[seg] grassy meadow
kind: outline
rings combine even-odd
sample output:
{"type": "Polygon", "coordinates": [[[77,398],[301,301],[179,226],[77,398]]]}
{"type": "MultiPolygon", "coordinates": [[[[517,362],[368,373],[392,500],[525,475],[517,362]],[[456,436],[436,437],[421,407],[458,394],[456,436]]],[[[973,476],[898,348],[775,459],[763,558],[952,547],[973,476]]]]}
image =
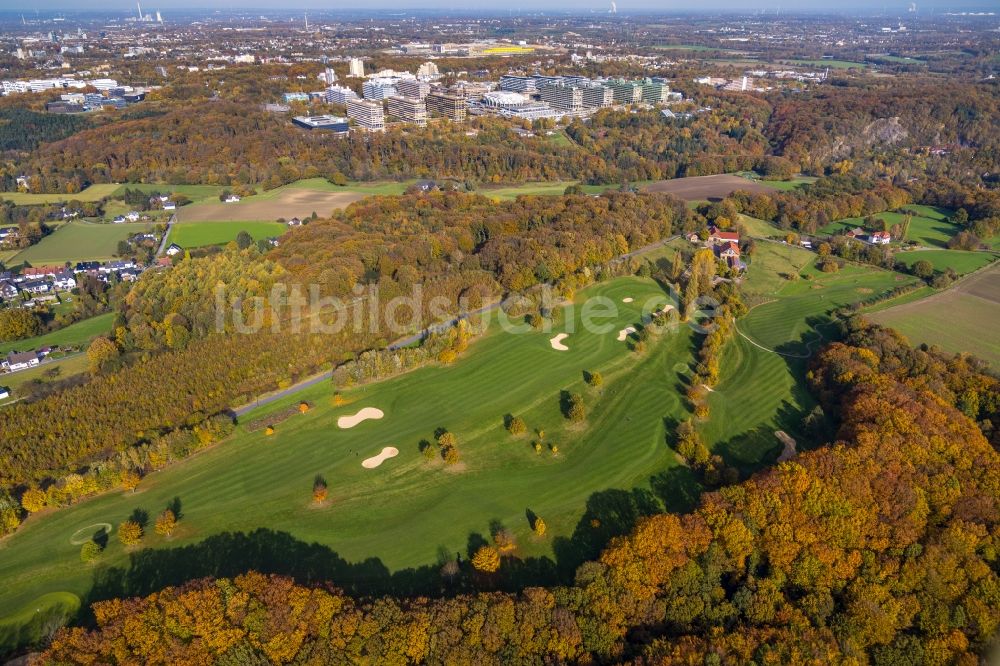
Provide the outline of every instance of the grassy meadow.
{"type": "Polygon", "coordinates": [[[18,205],[31,205],[57,203],[74,200],[84,202],[91,202],[98,201],[115,193],[119,188],[119,184],[94,184],[77,193],[71,194],[52,193],[54,194],[40,193],[5,192],[0,194],[0,199],[6,200],[18,205]]]}
{"type": "Polygon", "coordinates": [[[34,266],[50,265],[89,260],[109,260],[114,257],[119,242],[126,239],[132,234],[149,230],[150,225],[144,223],[102,224],[83,221],[73,221],[60,226],[36,244],[24,249],[7,262],[10,266],[27,262],[34,266]]]}
{"type": "Polygon", "coordinates": [[[5,354],[13,350],[31,350],[46,346],[72,346],[85,345],[95,337],[110,332],[115,313],[108,313],[82,320],[64,328],[31,338],[0,343],[0,354],[5,354]]]}
{"type": "Polygon", "coordinates": [[[255,241],[262,239],[281,235],[287,231],[287,226],[276,222],[250,221],[218,222],[201,222],[179,223],[172,225],[168,242],[176,243],[182,247],[187,248],[225,244],[236,239],[237,235],[242,231],[248,232],[255,241]]]}

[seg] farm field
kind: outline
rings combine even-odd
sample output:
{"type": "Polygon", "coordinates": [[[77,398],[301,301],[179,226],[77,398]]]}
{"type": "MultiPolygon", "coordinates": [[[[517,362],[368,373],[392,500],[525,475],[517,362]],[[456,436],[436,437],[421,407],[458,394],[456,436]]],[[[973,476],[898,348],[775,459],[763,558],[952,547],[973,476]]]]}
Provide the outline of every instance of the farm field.
{"type": "Polygon", "coordinates": [[[934,267],[935,271],[940,272],[950,268],[960,275],[973,272],[989,264],[997,259],[997,255],[987,252],[974,252],[958,250],[926,250],[922,251],[899,252],[894,255],[894,259],[900,261],[909,266],[921,260],[929,261],[934,267]]]}
{"type": "MultiPolygon", "coordinates": [[[[138,508],[153,516],[176,497],[182,502],[181,526],[169,542],[147,529],[144,555],[127,551],[112,537],[101,559],[102,594],[138,594],[194,576],[217,574],[251,565],[288,572],[299,565],[269,551],[301,547],[330,564],[334,584],[345,587],[389,580],[390,573],[433,564],[441,553],[463,552],[497,520],[518,535],[520,556],[555,556],[557,568],[577,560],[576,548],[604,541],[588,535],[590,518],[636,494],[670,509],[683,509],[695,503],[700,486],[667,446],[668,425],[688,417],[683,395],[691,368],[694,334],[685,326],[656,340],[641,357],[615,338],[617,331],[638,321],[643,303],[663,304],[668,298],[650,279],[621,278],[585,290],[579,297],[605,296],[619,308],[606,333],[582,330],[579,307],[549,332],[504,333],[495,326],[452,366],[422,368],[396,378],[343,391],[348,404],[334,407],[326,382],[271,404],[248,419],[309,399],[314,409],[278,424],[273,437],[239,427],[232,439],[146,478],[135,494],[112,493],[30,520],[5,542],[4,558],[0,558],[0,607],[17,613],[45,594],[68,593],[86,600],[99,570],[79,564],[78,549],[69,540],[78,530],[102,523],[118,524],[138,508]],[[455,468],[424,460],[417,447],[440,426],[456,434],[462,460],[455,468]],[[587,427],[569,426],[560,412],[560,391],[580,392],[588,408],[587,427]],[[368,406],[382,409],[385,417],[343,431],[335,422],[368,406]],[[258,533],[254,547],[226,549],[227,537],[208,538],[223,532],[251,532],[260,527],[279,531],[258,533]],[[320,473],[331,488],[331,505],[317,509],[310,503],[311,482],[320,473]],[[372,471],[359,463],[387,446],[397,447],[400,454],[372,471]],[[504,414],[522,416],[530,434],[513,438],[503,427],[504,414]],[[549,535],[541,541],[530,534],[526,510],[545,518],[549,535]],[[530,447],[536,428],[545,430],[544,443],[558,445],[558,456],[546,448],[538,455],[530,447]],[[583,371],[599,370],[606,379],[599,389],[584,384],[583,371]],[[567,351],[553,349],[551,336],[568,330],[567,351]]],[[[701,428],[712,448],[746,473],[772,461],[781,448],[772,432],[778,428],[794,434],[813,402],[802,385],[803,360],[775,354],[774,347],[796,351],[811,334],[810,318],[823,318],[835,305],[859,299],[859,291],[895,286],[894,274],[859,269],[857,274],[840,274],[784,287],[777,301],[756,308],[745,321],[752,342],[739,337],[726,351],[721,380],[710,398],[714,417],[701,428]]],[[[758,271],[808,263],[810,252],[778,245],[783,252],[758,263],[758,271]]]]}
{"type": "Polygon", "coordinates": [[[742,190],[753,192],[770,192],[775,189],[761,181],[755,181],[732,174],[701,176],[656,181],[643,187],[645,191],[670,193],[685,201],[721,199],[735,191],[742,190]]]}
{"type": "Polygon", "coordinates": [[[918,301],[905,303],[870,315],[873,321],[894,328],[906,336],[914,344],[924,343],[938,346],[945,351],[954,352],[967,351],[991,363],[994,368],[1000,367],[1000,341],[994,332],[1000,329],[1000,262],[964,279],[950,288],[918,301]]]}
{"type": "Polygon", "coordinates": [[[55,331],[31,338],[7,342],[0,344],[0,354],[6,354],[13,350],[30,350],[45,346],[70,345],[82,345],[87,343],[96,336],[104,334],[110,331],[114,317],[114,313],[107,313],[80,321],[64,328],[55,331]]]}
{"type": "Polygon", "coordinates": [[[296,217],[302,218],[310,216],[314,212],[321,216],[328,216],[332,210],[344,207],[367,196],[363,193],[342,189],[338,191],[314,189],[306,187],[285,186],[262,194],[247,198],[237,203],[207,202],[181,207],[176,214],[176,221],[181,222],[250,221],[266,221],[273,222],[280,218],[289,219],[296,217]]]}
{"type": "Polygon", "coordinates": [[[247,221],[235,221],[233,222],[185,222],[172,225],[169,238],[169,242],[175,243],[185,248],[189,248],[224,244],[235,240],[240,231],[247,231],[255,241],[262,239],[281,235],[287,231],[288,226],[275,222],[247,221]]]}
{"type": "Polygon", "coordinates": [[[17,205],[28,205],[57,203],[74,200],[84,202],[94,202],[111,195],[119,189],[119,184],[96,184],[88,187],[80,192],[72,194],[60,194],[8,192],[0,193],[0,199],[7,200],[17,205]]]}
{"type": "Polygon", "coordinates": [[[8,261],[9,266],[28,262],[35,267],[45,264],[61,264],[67,261],[108,260],[113,258],[117,250],[117,244],[132,234],[148,230],[150,225],[143,223],[104,224],[81,221],[72,221],[61,226],[36,244],[21,251],[8,261]]]}

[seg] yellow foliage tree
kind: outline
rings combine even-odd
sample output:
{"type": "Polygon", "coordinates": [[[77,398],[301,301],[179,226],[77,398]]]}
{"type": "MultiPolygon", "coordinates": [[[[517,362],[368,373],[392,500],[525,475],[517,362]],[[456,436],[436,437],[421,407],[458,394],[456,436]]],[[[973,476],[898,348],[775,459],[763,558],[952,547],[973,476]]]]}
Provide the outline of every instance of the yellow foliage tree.
{"type": "Polygon", "coordinates": [[[165,536],[170,536],[176,525],[176,517],[173,511],[169,509],[165,509],[157,518],[155,526],[156,533],[165,536]]]}
{"type": "Polygon", "coordinates": [[[490,573],[497,571],[500,565],[500,555],[497,549],[488,545],[486,545],[479,548],[472,559],[472,563],[475,568],[480,571],[490,573]]]}
{"type": "Polygon", "coordinates": [[[43,509],[46,503],[46,494],[37,488],[30,488],[22,495],[21,504],[24,509],[30,513],[35,513],[43,509]]]}
{"type": "Polygon", "coordinates": [[[541,517],[536,517],[533,526],[533,530],[537,536],[542,537],[546,532],[546,525],[544,521],[541,517]]]}
{"type": "Polygon", "coordinates": [[[123,489],[133,492],[140,482],[141,478],[139,474],[132,470],[125,470],[121,476],[121,485],[123,489]]]}
{"type": "Polygon", "coordinates": [[[123,522],[119,525],[118,534],[119,541],[126,546],[137,544],[143,538],[143,531],[141,526],[136,521],[128,520],[123,522]]]}

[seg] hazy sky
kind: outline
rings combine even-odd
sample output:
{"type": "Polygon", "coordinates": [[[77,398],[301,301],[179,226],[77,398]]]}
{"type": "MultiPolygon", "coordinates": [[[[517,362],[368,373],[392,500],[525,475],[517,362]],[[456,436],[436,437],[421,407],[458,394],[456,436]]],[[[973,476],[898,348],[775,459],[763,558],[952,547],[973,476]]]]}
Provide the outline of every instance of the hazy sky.
{"type": "MultiPolygon", "coordinates": [[[[556,10],[566,12],[583,13],[606,10],[611,0],[510,0],[501,4],[493,0],[368,0],[358,3],[332,2],[328,0],[183,0],[146,0],[142,3],[151,11],[177,9],[242,9],[291,11],[300,8],[304,9],[361,12],[367,9],[385,10],[394,8],[451,11],[483,10],[492,14],[523,11],[556,10]]],[[[909,1],[849,0],[723,0],[618,0],[618,11],[623,13],[657,11],[667,13],[728,10],[743,13],[780,8],[783,13],[793,13],[797,10],[812,12],[905,13],[909,1]]],[[[134,3],[127,0],[96,0],[86,3],[75,0],[0,0],[0,11],[23,12],[44,11],[92,11],[113,13],[134,11],[134,3]]],[[[916,2],[920,13],[947,10],[1000,10],[1000,0],[924,0],[916,2]]]]}

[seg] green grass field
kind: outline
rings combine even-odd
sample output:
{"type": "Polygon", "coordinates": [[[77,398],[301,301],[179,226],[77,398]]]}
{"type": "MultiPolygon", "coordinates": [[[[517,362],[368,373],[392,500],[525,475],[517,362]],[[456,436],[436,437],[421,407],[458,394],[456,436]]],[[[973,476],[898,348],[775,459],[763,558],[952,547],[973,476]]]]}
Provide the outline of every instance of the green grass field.
{"type": "Polygon", "coordinates": [[[923,260],[929,261],[938,273],[950,268],[960,275],[972,272],[979,269],[996,260],[998,255],[987,252],[973,252],[958,250],[924,250],[920,251],[900,252],[894,255],[895,259],[904,263],[909,266],[918,261],[923,260]]]}
{"type": "Polygon", "coordinates": [[[156,183],[150,184],[143,183],[139,184],[122,184],[115,193],[119,194],[126,189],[137,189],[150,194],[158,193],[167,194],[182,194],[191,199],[192,203],[217,202],[221,192],[228,188],[212,185],[174,185],[163,183],[156,183]]]}
{"type": "Polygon", "coordinates": [[[764,242],[759,244],[748,269],[747,292],[771,300],[755,307],[739,324],[741,330],[753,341],[765,348],[786,353],[792,358],[809,354],[815,347],[820,336],[826,337],[830,331],[823,331],[831,322],[828,313],[840,306],[863,300],[903,285],[918,282],[915,278],[869,267],[848,265],[837,273],[822,273],[815,268],[815,255],[801,248],[764,242]],[[812,279],[787,280],[781,276],[795,273],[812,279]]]}
{"type": "Polygon", "coordinates": [[[107,313],[83,320],[61,329],[35,337],[10,342],[0,343],[0,354],[5,354],[13,350],[30,350],[45,346],[70,345],[76,346],[86,344],[95,337],[106,333],[110,330],[114,317],[114,313],[107,313]]]}
{"type": "Polygon", "coordinates": [[[114,194],[119,188],[119,184],[95,184],[78,193],[72,194],[52,194],[30,193],[8,192],[0,193],[0,199],[11,201],[17,205],[29,205],[55,203],[73,200],[84,202],[93,202],[114,194]]]}
{"type": "Polygon", "coordinates": [[[117,250],[118,242],[126,239],[129,235],[148,230],[151,226],[144,223],[106,224],[93,223],[82,221],[74,221],[63,225],[36,244],[25,249],[14,256],[7,264],[12,265],[28,262],[34,266],[49,265],[88,260],[108,260],[113,258],[117,250]]]}
{"type": "Polygon", "coordinates": [[[60,380],[89,371],[89,362],[85,353],[76,353],[66,357],[51,361],[33,368],[9,374],[0,375],[0,384],[12,390],[11,401],[18,399],[18,388],[29,381],[37,379],[47,381],[51,379],[60,380]]]}
{"type": "MultiPolygon", "coordinates": [[[[874,216],[884,219],[889,226],[902,223],[906,217],[910,216],[910,224],[906,238],[903,240],[903,244],[913,243],[929,247],[945,248],[950,238],[959,232],[960,228],[948,221],[951,212],[945,209],[919,205],[907,205],[904,210],[914,212],[914,216],[901,211],[880,213],[874,216]]],[[[864,220],[859,218],[847,218],[830,223],[819,230],[820,234],[831,235],[859,227],[863,228],[864,220]]]]}
{"type": "Polygon", "coordinates": [[[240,231],[247,231],[255,240],[282,235],[288,230],[287,226],[276,222],[245,221],[243,222],[195,222],[174,224],[171,228],[169,241],[187,248],[224,244],[234,240],[240,231]]]}
{"type": "Polygon", "coordinates": [[[400,195],[416,180],[396,181],[361,182],[352,181],[343,186],[334,185],[323,177],[299,180],[284,186],[263,192],[251,197],[244,199],[244,201],[262,200],[277,198],[285,189],[302,189],[326,192],[350,192],[363,194],[371,196],[376,195],[400,195]]]}
{"type": "Polygon", "coordinates": [[[739,219],[751,236],[761,238],[784,239],[787,233],[771,223],[767,221],[741,214],[739,219]]]}

